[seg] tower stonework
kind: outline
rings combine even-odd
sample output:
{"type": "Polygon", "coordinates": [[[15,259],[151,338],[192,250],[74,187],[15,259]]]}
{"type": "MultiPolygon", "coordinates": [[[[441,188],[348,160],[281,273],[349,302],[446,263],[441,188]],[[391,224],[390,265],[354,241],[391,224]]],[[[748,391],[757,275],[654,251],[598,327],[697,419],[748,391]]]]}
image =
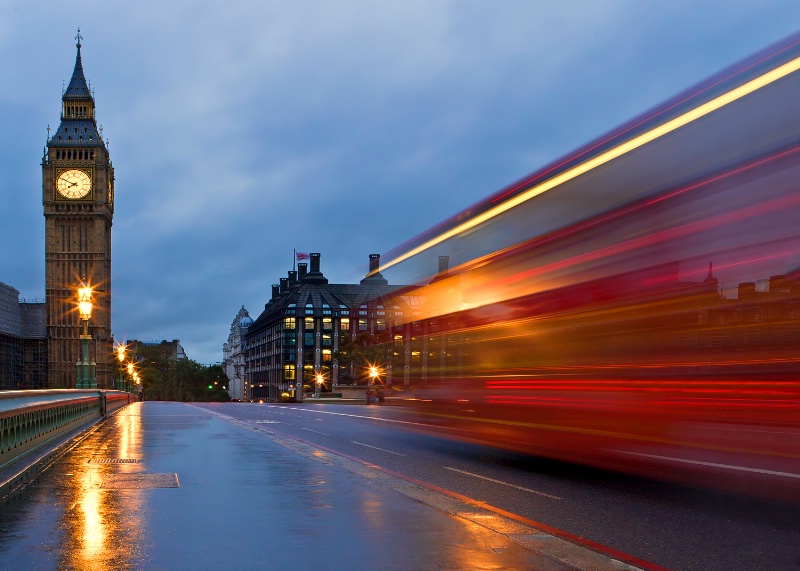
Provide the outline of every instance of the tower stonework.
{"type": "Polygon", "coordinates": [[[42,161],[42,184],[45,225],[45,284],[48,340],[48,383],[51,388],[75,388],[77,375],[76,363],[81,358],[80,337],[83,331],[77,308],[77,289],[82,280],[93,287],[93,308],[88,330],[92,338],[89,344],[90,358],[97,363],[97,388],[112,388],[111,283],[111,233],[114,205],[114,173],[109,153],[96,123],[94,98],[84,75],[81,56],[81,37],[78,33],[75,67],[69,84],[63,93],[60,125],[49,138],[42,161]]]}

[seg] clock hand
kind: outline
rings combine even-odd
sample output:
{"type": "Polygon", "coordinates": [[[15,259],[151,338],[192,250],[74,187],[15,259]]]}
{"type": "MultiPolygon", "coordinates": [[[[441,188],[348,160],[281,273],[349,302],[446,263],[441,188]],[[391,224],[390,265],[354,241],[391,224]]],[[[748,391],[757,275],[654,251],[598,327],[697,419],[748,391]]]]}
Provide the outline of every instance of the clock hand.
{"type": "Polygon", "coordinates": [[[67,181],[69,184],[69,186],[77,186],[78,184],[77,182],[73,182],[67,181]]]}

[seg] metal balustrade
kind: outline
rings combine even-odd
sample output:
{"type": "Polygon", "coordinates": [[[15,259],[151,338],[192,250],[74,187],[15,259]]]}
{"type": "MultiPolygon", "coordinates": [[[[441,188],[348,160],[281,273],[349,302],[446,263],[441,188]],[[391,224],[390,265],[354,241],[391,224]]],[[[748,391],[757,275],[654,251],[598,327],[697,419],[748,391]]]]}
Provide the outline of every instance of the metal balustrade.
{"type": "Polygon", "coordinates": [[[107,414],[124,406],[133,400],[133,395],[120,391],[56,389],[52,390],[18,391],[0,392],[0,471],[70,431],[84,427],[88,428],[107,414]]]}

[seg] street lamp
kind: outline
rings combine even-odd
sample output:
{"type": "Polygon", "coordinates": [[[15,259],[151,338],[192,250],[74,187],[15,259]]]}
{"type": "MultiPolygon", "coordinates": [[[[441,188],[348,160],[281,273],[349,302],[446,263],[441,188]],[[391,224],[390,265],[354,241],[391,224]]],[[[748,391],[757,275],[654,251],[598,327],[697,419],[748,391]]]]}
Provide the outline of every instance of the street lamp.
{"type": "Polygon", "coordinates": [[[129,362],[128,364],[127,362],[127,369],[129,381],[128,382],[128,388],[129,392],[133,392],[133,382],[134,368],[134,364],[133,362],[129,362]]]}
{"type": "MultiPolygon", "coordinates": [[[[384,401],[385,389],[381,384],[380,378],[381,370],[375,365],[369,365],[369,378],[370,376],[368,396],[370,395],[377,398],[378,404],[383,404],[384,401]],[[376,389],[372,388],[377,385],[376,389]]],[[[369,403],[369,397],[368,399],[368,405],[369,403]]]]}
{"type": "Polygon", "coordinates": [[[82,352],[82,360],[77,362],[77,377],[76,388],[97,388],[96,377],[96,363],[89,361],[89,341],[91,337],[88,333],[88,322],[91,316],[92,310],[92,288],[87,284],[84,281],[78,289],[78,307],[80,318],[83,322],[83,333],[80,337],[82,352]]]}
{"type": "Polygon", "coordinates": [[[317,397],[319,398],[321,395],[321,391],[324,386],[324,377],[322,373],[318,371],[315,375],[316,384],[317,388],[317,397]]]}
{"type": "Polygon", "coordinates": [[[123,375],[124,368],[123,365],[126,355],[126,346],[120,342],[116,348],[117,355],[119,363],[119,380],[116,389],[119,390],[124,390],[125,386],[123,375]]]}

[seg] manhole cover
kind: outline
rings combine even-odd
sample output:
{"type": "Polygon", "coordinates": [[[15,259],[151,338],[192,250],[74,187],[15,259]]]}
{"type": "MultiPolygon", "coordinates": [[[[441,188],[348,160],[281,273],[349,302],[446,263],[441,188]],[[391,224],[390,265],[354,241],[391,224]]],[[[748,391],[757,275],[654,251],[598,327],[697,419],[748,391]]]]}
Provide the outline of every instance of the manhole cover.
{"type": "Polygon", "coordinates": [[[178,477],[176,473],[164,473],[160,474],[140,473],[135,474],[110,474],[104,476],[100,488],[111,489],[139,489],[162,488],[179,488],[178,477]]]}
{"type": "Polygon", "coordinates": [[[101,458],[99,459],[92,459],[88,460],[88,463],[99,464],[118,464],[137,463],[139,459],[117,458],[101,458]]]}

